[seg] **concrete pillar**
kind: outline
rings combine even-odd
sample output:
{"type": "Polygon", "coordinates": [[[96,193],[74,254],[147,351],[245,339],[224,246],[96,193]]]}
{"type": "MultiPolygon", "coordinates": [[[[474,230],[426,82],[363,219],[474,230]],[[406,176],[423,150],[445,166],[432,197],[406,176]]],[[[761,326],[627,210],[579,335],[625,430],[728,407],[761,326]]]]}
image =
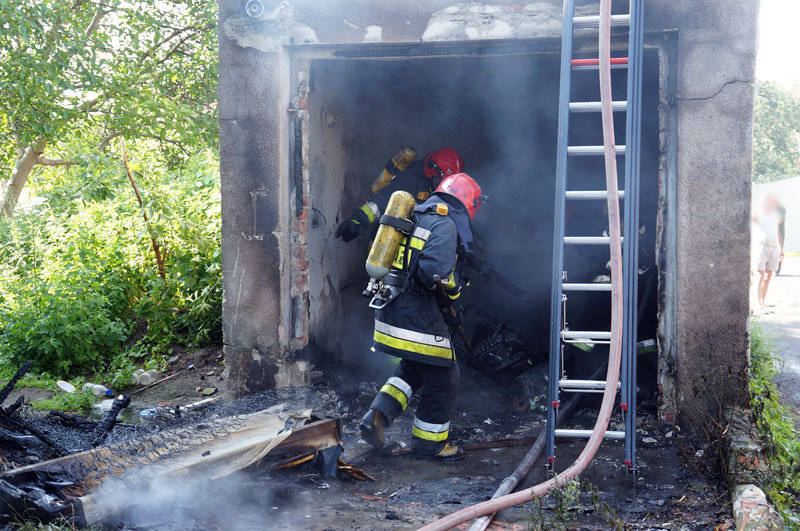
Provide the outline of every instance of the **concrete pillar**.
{"type": "Polygon", "coordinates": [[[694,423],[703,422],[707,412],[719,411],[721,406],[746,399],[748,395],[750,228],[750,202],[752,171],[752,130],[757,0],[698,2],[681,0],[676,2],[647,2],[646,19],[664,28],[678,27],[677,111],[678,115],[677,176],[677,405],[681,419],[694,423]]]}
{"type": "Polygon", "coordinates": [[[281,199],[285,195],[283,179],[287,160],[288,142],[285,129],[287,102],[281,88],[285,81],[282,76],[285,69],[281,46],[266,50],[243,46],[231,36],[231,21],[244,21],[243,2],[236,0],[222,0],[220,4],[219,99],[222,214],[223,332],[226,367],[226,392],[231,396],[238,396],[275,386],[279,363],[284,356],[286,311],[282,274],[286,258],[282,252],[286,245],[287,210],[281,199]]]}

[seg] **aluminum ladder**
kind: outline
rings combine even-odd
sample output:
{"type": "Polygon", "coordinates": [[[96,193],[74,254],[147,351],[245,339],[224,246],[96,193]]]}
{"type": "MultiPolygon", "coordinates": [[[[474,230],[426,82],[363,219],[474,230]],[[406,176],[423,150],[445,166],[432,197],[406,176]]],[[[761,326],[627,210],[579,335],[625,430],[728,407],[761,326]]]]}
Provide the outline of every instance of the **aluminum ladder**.
{"type": "MultiPolygon", "coordinates": [[[[564,260],[565,245],[609,245],[610,238],[595,236],[565,236],[566,201],[598,201],[607,199],[607,191],[592,191],[568,190],[568,161],[574,157],[596,157],[598,161],[598,180],[603,174],[603,146],[569,146],[570,116],[577,113],[597,113],[598,117],[601,111],[601,102],[571,102],[571,78],[573,71],[578,75],[586,75],[583,71],[596,72],[600,66],[597,58],[573,59],[574,29],[599,28],[599,16],[575,16],[574,0],[564,0],[560,84],[553,261],[553,277],[551,297],[546,466],[555,472],[555,438],[589,438],[591,430],[556,429],[560,392],[603,392],[606,381],[579,380],[564,378],[561,360],[566,346],[570,344],[592,345],[609,343],[611,335],[609,331],[573,331],[568,328],[565,317],[568,292],[604,291],[610,293],[610,284],[592,283],[569,283],[564,260]]],[[[628,57],[611,58],[611,69],[627,69],[627,100],[613,102],[613,112],[626,114],[626,141],[624,146],[617,146],[617,155],[625,157],[624,185],[619,197],[623,202],[623,296],[624,302],[622,355],[619,384],[620,404],[624,417],[624,431],[607,431],[604,438],[625,440],[624,462],[630,471],[636,471],[636,375],[639,196],[643,35],[643,0],[630,0],[629,15],[612,15],[611,25],[629,27],[628,57]]]]}

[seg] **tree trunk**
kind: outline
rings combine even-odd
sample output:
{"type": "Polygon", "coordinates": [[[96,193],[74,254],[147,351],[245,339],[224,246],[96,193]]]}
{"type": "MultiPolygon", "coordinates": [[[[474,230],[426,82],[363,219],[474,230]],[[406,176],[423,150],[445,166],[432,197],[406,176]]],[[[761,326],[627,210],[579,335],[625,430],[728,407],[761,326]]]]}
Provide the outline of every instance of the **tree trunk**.
{"type": "Polygon", "coordinates": [[[20,152],[14,167],[8,180],[0,186],[0,215],[12,218],[16,204],[31,172],[43,150],[44,146],[36,147],[32,145],[26,145],[20,152]]]}

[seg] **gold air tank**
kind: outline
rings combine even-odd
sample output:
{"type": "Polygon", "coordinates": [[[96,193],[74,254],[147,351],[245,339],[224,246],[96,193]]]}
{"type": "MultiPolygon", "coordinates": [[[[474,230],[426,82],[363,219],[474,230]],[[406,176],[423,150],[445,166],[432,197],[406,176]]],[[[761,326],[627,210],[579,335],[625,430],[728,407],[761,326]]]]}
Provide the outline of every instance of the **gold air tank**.
{"type": "MultiPolygon", "coordinates": [[[[366,262],[366,270],[373,281],[381,280],[389,273],[396,258],[399,246],[405,234],[395,227],[384,224],[380,224],[366,262]]],[[[398,190],[392,194],[388,203],[385,215],[402,219],[408,219],[412,216],[416,203],[414,197],[406,191],[398,190]]]]}
{"type": "Polygon", "coordinates": [[[378,177],[371,186],[371,193],[374,195],[389,184],[396,176],[400,172],[406,170],[411,163],[416,159],[416,150],[412,147],[404,144],[400,149],[388,162],[378,177]]]}

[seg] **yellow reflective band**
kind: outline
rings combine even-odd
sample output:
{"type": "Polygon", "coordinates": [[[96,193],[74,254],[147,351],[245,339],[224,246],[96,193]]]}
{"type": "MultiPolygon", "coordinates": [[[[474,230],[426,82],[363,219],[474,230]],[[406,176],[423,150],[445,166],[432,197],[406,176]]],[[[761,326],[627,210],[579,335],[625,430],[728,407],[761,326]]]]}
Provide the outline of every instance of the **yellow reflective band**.
{"type": "Polygon", "coordinates": [[[374,335],[374,340],[379,343],[395,349],[419,354],[448,359],[453,359],[453,354],[451,348],[440,347],[418,343],[393,337],[375,330],[374,335]]]}
{"type": "Polygon", "coordinates": [[[444,285],[448,288],[454,288],[456,287],[456,283],[455,279],[454,274],[452,271],[451,273],[444,285]]]}
{"type": "Polygon", "coordinates": [[[413,426],[412,429],[412,435],[422,439],[437,442],[443,441],[447,440],[449,434],[449,430],[444,432],[437,433],[425,431],[413,426]]]}
{"type": "MultiPolygon", "coordinates": [[[[403,261],[403,257],[405,254],[406,247],[407,237],[404,237],[400,244],[398,248],[397,254],[393,263],[391,266],[397,269],[404,270],[405,268],[403,261]]],[[[410,260],[410,252],[409,254],[409,262],[410,260]]]]}
{"type": "Polygon", "coordinates": [[[389,395],[399,402],[401,406],[403,411],[407,408],[407,398],[405,394],[401,390],[394,386],[387,383],[382,387],[380,391],[389,395]]]}
{"type": "Polygon", "coordinates": [[[412,236],[410,244],[410,248],[418,250],[422,250],[426,242],[423,240],[419,238],[415,237],[412,236]]]}
{"type": "Polygon", "coordinates": [[[367,217],[370,224],[374,222],[375,220],[375,214],[368,204],[364,203],[360,208],[361,211],[364,212],[367,217]]]}
{"type": "Polygon", "coordinates": [[[461,292],[460,291],[454,294],[448,294],[448,298],[452,300],[456,300],[457,299],[461,296],[461,292]]]}

